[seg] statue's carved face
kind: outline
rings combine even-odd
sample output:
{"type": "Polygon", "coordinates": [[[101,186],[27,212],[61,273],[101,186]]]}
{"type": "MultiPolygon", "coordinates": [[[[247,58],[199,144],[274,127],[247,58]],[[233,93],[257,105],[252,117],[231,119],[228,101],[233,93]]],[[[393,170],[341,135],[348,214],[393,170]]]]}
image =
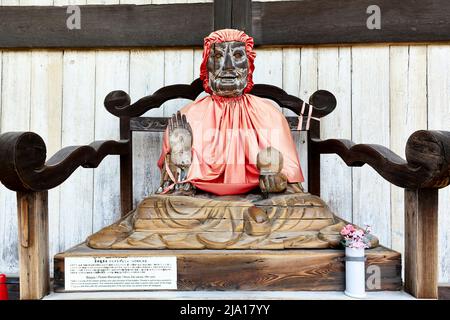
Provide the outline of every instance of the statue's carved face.
{"type": "Polygon", "coordinates": [[[216,95],[228,97],[240,96],[247,85],[248,65],[248,60],[245,49],[245,44],[242,42],[224,42],[222,43],[217,43],[212,46],[207,66],[209,74],[209,85],[211,89],[216,95]]]}

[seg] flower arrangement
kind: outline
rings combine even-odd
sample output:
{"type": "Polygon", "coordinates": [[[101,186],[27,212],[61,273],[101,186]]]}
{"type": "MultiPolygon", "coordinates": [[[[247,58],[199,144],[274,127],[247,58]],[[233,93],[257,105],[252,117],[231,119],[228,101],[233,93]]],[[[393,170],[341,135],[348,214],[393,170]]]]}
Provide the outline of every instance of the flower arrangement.
{"type": "Polygon", "coordinates": [[[366,226],[366,229],[359,229],[355,228],[352,224],[348,224],[343,227],[340,233],[343,238],[341,242],[344,247],[360,249],[370,248],[370,244],[369,246],[371,236],[370,234],[371,230],[371,226],[366,226]]]}

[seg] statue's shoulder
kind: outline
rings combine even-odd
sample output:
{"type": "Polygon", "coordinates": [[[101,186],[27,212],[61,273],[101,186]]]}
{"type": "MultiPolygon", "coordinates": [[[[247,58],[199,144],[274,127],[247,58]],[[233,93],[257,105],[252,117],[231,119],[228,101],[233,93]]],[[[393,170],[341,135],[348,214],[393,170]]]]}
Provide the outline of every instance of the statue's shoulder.
{"type": "Polygon", "coordinates": [[[210,95],[208,95],[193,101],[192,101],[188,103],[180,109],[180,111],[182,114],[186,114],[201,108],[205,106],[205,104],[208,104],[212,99],[210,95]]]}

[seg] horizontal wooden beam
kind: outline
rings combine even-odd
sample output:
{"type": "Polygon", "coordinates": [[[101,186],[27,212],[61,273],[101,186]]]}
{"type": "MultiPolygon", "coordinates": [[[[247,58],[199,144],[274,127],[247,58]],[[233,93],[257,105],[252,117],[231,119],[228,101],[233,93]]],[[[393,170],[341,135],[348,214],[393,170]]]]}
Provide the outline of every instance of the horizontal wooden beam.
{"type": "Polygon", "coordinates": [[[264,2],[254,2],[252,6],[253,13],[252,30],[256,45],[312,45],[397,42],[423,42],[450,41],[450,0],[403,0],[399,1],[383,0],[304,0],[302,1],[264,2]],[[379,7],[380,17],[380,29],[369,29],[376,27],[373,5],[379,7]]]}
{"type": "MultiPolygon", "coordinates": [[[[94,5],[80,6],[80,29],[68,29],[67,22],[74,13],[67,13],[67,7],[33,6],[6,6],[0,7],[0,48],[9,49],[44,48],[120,48],[143,47],[202,47],[204,37],[214,29],[214,3],[181,4],[149,5],[94,5]]],[[[326,45],[368,43],[439,42],[450,41],[450,0],[405,0],[399,1],[381,0],[304,0],[302,1],[253,2],[251,6],[251,29],[256,45],[326,45]],[[373,11],[367,9],[376,3],[380,10],[380,29],[369,29],[366,21],[372,22],[373,11]]],[[[216,25],[222,25],[219,20],[216,15],[216,25]]],[[[244,22],[245,17],[239,17],[244,22]]]]}
{"type": "Polygon", "coordinates": [[[68,29],[68,20],[71,28],[76,27],[74,11],[67,12],[67,7],[43,6],[8,6],[0,7],[0,48],[108,48],[131,47],[201,46],[206,35],[213,30],[213,7],[211,3],[196,3],[192,4],[148,5],[141,6],[133,5],[93,5],[79,6],[80,12],[79,29],[68,29]]]}

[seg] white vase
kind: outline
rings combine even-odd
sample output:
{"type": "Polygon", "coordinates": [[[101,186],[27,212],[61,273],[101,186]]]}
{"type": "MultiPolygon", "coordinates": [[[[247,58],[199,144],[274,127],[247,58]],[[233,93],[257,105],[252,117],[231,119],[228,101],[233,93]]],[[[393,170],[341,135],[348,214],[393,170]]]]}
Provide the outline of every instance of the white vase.
{"type": "Polygon", "coordinates": [[[366,298],[365,285],[365,252],[364,248],[359,249],[346,247],[345,249],[346,261],[345,274],[346,272],[346,288],[344,293],[350,297],[359,298],[366,298]]]}

